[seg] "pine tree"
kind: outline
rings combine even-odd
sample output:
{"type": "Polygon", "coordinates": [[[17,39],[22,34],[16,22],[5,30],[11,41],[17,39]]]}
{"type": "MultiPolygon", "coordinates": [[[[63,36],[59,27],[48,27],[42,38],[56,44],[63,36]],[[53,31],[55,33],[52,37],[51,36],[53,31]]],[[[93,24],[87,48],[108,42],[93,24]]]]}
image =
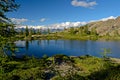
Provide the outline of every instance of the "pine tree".
{"type": "Polygon", "coordinates": [[[25,36],[28,36],[29,34],[29,30],[27,26],[26,27],[25,32],[25,36]]]}
{"type": "Polygon", "coordinates": [[[18,9],[19,5],[15,3],[15,0],[0,0],[0,35],[3,36],[8,36],[6,37],[11,36],[13,36],[13,31],[14,33],[13,29],[14,25],[12,24],[11,20],[6,17],[5,14],[5,13],[10,12],[11,12],[18,9]],[[11,31],[12,31],[12,32],[11,33],[11,31]]]}

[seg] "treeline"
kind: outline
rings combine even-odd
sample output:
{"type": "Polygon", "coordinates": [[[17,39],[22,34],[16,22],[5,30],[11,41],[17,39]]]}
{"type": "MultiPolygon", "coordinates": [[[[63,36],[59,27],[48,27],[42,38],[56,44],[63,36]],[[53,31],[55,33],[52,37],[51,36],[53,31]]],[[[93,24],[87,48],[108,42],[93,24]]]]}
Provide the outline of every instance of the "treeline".
{"type": "Polygon", "coordinates": [[[81,36],[94,35],[98,36],[96,35],[98,35],[96,29],[94,28],[93,27],[90,31],[89,26],[85,25],[86,26],[82,26],[78,28],[70,27],[72,28],[68,29],[68,32],[73,35],[78,34],[81,36]]]}
{"type": "Polygon", "coordinates": [[[21,35],[28,36],[37,35],[46,34],[50,34],[51,32],[49,28],[46,30],[40,29],[28,28],[28,26],[26,26],[26,28],[22,30],[22,29],[18,31],[17,30],[17,35],[21,35]]]}
{"type": "Polygon", "coordinates": [[[63,30],[65,31],[60,32],[59,35],[62,35],[63,38],[68,39],[73,39],[77,40],[75,39],[82,40],[97,40],[99,35],[96,30],[95,28],[89,29],[89,26],[85,25],[84,26],[78,27],[73,27],[66,29],[63,30]]]}
{"type": "Polygon", "coordinates": [[[72,27],[68,29],[68,32],[71,34],[76,35],[74,34],[79,34],[81,36],[93,35],[96,36],[110,36],[119,37],[120,35],[119,31],[118,30],[114,30],[112,33],[109,31],[102,35],[100,35],[100,32],[97,32],[97,28],[95,27],[91,27],[93,28],[89,27],[91,26],[86,25],[82,26],[78,28],[76,28],[72,27]]]}
{"type": "Polygon", "coordinates": [[[64,27],[64,31],[60,32],[59,34],[63,36],[63,38],[68,39],[72,39],[87,40],[94,40],[103,39],[107,40],[116,39],[116,40],[120,39],[120,35],[118,30],[115,30],[112,32],[109,31],[102,35],[100,34],[102,33],[98,32],[96,27],[91,27],[87,25],[83,25],[85,26],[76,27],[72,27],[67,29],[65,28],[64,27]]]}

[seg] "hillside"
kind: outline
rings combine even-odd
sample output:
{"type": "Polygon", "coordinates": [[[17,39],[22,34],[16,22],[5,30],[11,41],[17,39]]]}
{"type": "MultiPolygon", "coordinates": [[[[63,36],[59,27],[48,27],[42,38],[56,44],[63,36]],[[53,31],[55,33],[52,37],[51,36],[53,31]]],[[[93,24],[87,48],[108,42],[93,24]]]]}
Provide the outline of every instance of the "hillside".
{"type": "Polygon", "coordinates": [[[89,31],[90,30],[93,28],[95,28],[97,32],[100,36],[103,36],[107,34],[107,35],[114,36],[117,34],[118,35],[120,35],[120,16],[115,19],[110,19],[106,21],[102,21],[92,22],[86,25],[90,26],[89,27],[89,31]]]}
{"type": "Polygon", "coordinates": [[[113,39],[116,40],[120,40],[120,16],[115,19],[109,19],[105,21],[101,21],[91,22],[85,25],[78,27],[72,27],[67,29],[63,29],[65,30],[59,33],[58,31],[59,36],[60,35],[65,39],[72,39],[87,40],[93,40],[104,39],[109,40],[113,39]]]}

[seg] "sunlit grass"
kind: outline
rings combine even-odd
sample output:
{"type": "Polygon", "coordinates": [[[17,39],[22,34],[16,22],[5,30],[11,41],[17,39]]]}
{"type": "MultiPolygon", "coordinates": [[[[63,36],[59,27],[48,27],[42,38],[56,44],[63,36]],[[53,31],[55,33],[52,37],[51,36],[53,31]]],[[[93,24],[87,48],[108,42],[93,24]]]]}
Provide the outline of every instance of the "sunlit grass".
{"type": "Polygon", "coordinates": [[[44,80],[49,78],[50,79],[51,77],[51,80],[67,80],[71,79],[74,80],[78,79],[85,80],[99,80],[103,79],[108,80],[119,80],[120,78],[120,64],[118,63],[116,63],[111,60],[106,60],[102,58],[99,58],[87,55],[85,56],[75,57],[71,57],[64,55],[57,55],[50,57],[49,57],[45,55],[41,58],[30,57],[27,56],[19,59],[18,58],[10,59],[8,58],[10,57],[1,57],[0,60],[0,79],[3,80],[14,80],[21,79],[19,80],[37,79],[44,80]],[[66,72],[62,71],[60,70],[66,70],[66,72]],[[66,75],[63,75],[64,74],[66,75]],[[102,79],[99,79],[100,78],[102,79]]]}

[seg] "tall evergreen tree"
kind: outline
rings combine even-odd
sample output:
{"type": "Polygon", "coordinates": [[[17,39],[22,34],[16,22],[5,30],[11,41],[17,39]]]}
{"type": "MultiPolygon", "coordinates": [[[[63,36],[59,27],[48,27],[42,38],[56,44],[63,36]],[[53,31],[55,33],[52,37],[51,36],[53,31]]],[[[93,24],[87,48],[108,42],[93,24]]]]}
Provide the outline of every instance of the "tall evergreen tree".
{"type": "Polygon", "coordinates": [[[5,13],[10,12],[17,10],[17,8],[20,6],[16,4],[15,1],[16,0],[0,0],[0,54],[1,56],[1,52],[6,53],[7,50],[4,49],[9,49],[11,52],[11,49],[13,53],[14,51],[15,50],[13,45],[14,45],[13,43],[12,47],[11,45],[13,42],[14,40],[10,37],[13,36],[14,32],[14,24],[12,24],[11,20],[6,17],[5,14],[5,13]]]}
{"type": "Polygon", "coordinates": [[[28,36],[29,34],[29,30],[27,25],[25,31],[25,36],[28,36]]]}
{"type": "Polygon", "coordinates": [[[8,19],[5,15],[6,12],[10,12],[14,11],[18,9],[19,5],[15,3],[15,0],[0,0],[0,18],[1,16],[0,21],[3,21],[4,23],[4,19],[8,20],[8,19]]]}
{"type": "Polygon", "coordinates": [[[6,17],[5,14],[5,13],[14,11],[18,9],[19,5],[15,3],[15,0],[0,0],[0,35],[2,36],[6,36],[11,35],[11,30],[13,34],[13,29],[14,25],[12,24],[11,20],[6,17]]]}

